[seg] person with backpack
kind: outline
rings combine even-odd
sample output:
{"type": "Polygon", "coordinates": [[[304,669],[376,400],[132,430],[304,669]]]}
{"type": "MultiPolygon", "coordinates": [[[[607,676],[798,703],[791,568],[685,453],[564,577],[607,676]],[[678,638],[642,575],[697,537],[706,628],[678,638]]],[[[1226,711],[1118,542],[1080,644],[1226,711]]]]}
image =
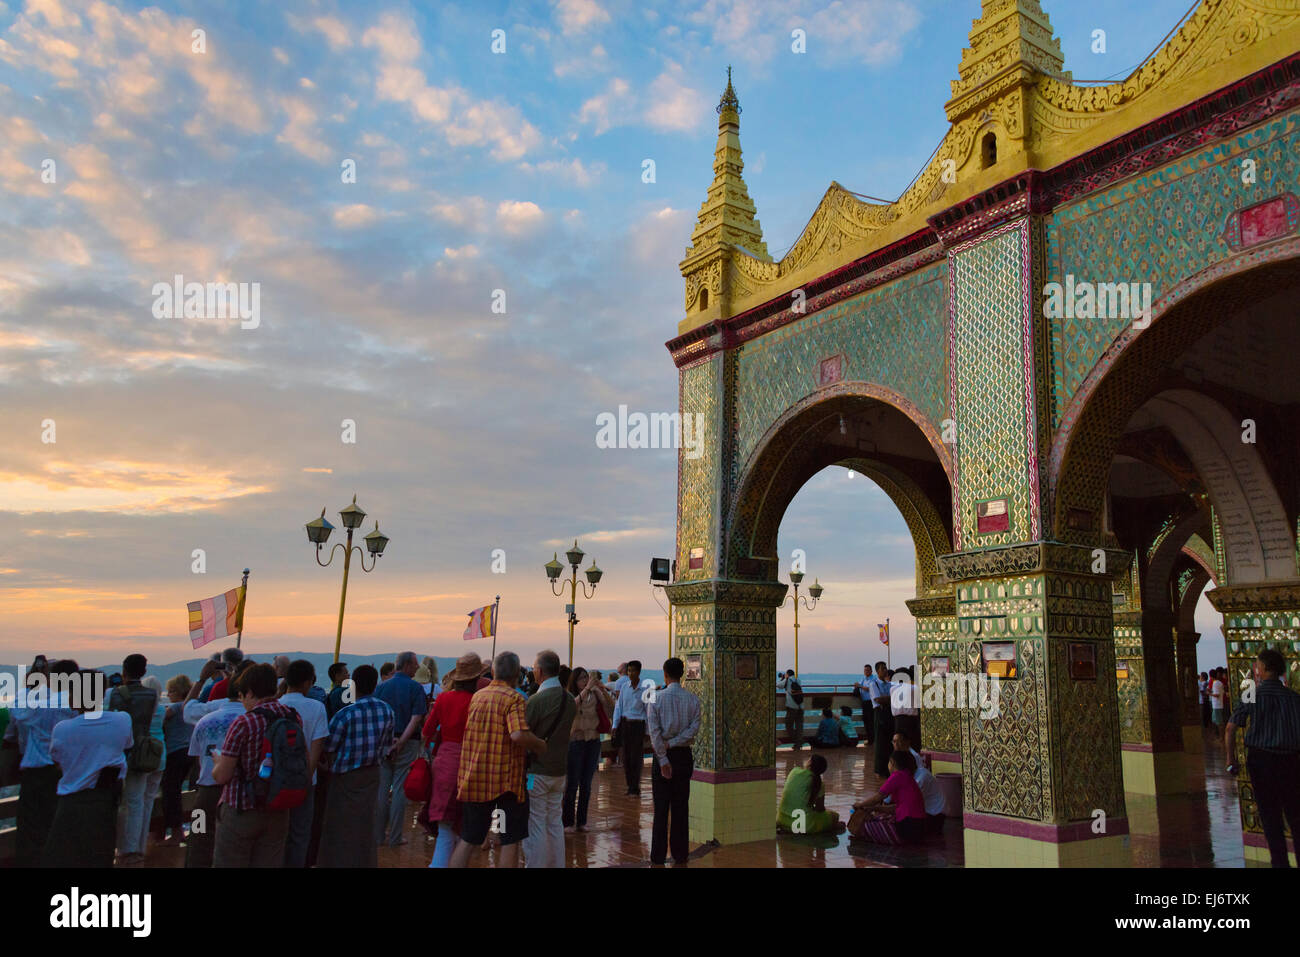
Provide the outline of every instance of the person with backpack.
{"type": "Polygon", "coordinates": [[[278,679],[273,665],[262,663],[250,667],[240,676],[239,696],[246,713],[233,720],[214,762],[212,777],[223,788],[220,801],[220,825],[216,836],[213,867],[283,867],[290,811],[304,802],[310,784],[308,743],[298,713],[277,700],[278,679]]]}
{"type": "Polygon", "coordinates": [[[127,712],[132,721],[133,745],[125,754],[127,771],[123,786],[118,835],[119,864],[130,865],[142,863],[144,859],[143,835],[146,831],[148,816],[152,811],[152,803],[145,805],[151,782],[155,795],[165,759],[165,743],[151,733],[160,695],[154,688],[142,684],[148,662],[143,654],[131,654],[124,659],[122,669],[123,683],[112,690],[106,710],[127,712]]]}
{"type": "Polygon", "coordinates": [[[802,706],[804,698],[802,688],[795,675],[794,669],[789,669],[778,684],[778,689],[785,691],[785,728],[795,751],[799,750],[803,742],[803,730],[804,716],[802,706]]]}

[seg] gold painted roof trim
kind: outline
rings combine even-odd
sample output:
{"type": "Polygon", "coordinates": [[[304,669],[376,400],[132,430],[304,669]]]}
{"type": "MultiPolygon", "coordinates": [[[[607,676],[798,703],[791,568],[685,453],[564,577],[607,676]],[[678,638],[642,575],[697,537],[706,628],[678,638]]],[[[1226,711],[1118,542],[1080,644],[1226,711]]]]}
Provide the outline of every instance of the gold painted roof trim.
{"type": "MultiPolygon", "coordinates": [[[[964,49],[952,98],[945,106],[951,125],[929,163],[895,202],[881,205],[864,202],[836,182],[831,184],[796,243],[777,263],[734,237],[752,235],[721,229],[721,240],[735,244],[723,277],[717,275],[718,263],[710,261],[713,277],[709,285],[730,292],[725,314],[691,314],[678,326],[681,334],[711,319],[732,315],[925,228],[927,218],[1027,169],[1049,169],[1284,58],[1300,47],[1300,0],[1203,0],[1174,35],[1124,80],[1101,86],[1076,85],[1061,69],[1060,47],[1037,0],[982,0],[982,15],[972,23],[969,48],[964,49]],[[979,141],[991,130],[997,137],[997,162],[983,169],[979,141]]],[[[743,198],[755,235],[762,237],[739,171],[739,143],[736,137],[734,180],[720,131],[713,183],[694,236],[703,235],[706,209],[718,205],[714,191],[730,182],[743,198]]],[[[692,274],[703,267],[697,243],[681,266],[690,293],[707,281],[692,274]]]]}

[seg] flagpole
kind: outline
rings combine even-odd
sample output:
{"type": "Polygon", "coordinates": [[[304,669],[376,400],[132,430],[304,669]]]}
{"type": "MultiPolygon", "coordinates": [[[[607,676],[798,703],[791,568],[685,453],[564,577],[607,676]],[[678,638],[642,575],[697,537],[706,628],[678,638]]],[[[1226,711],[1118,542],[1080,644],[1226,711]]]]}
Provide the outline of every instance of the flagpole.
{"type": "Polygon", "coordinates": [[[236,648],[240,648],[242,638],[243,622],[243,616],[246,599],[247,584],[250,571],[250,568],[244,568],[241,586],[240,602],[237,616],[239,623],[239,627],[237,635],[236,648]]]}
{"type": "Polygon", "coordinates": [[[495,661],[495,654],[496,640],[498,628],[499,612],[499,606],[500,596],[497,595],[494,603],[493,626],[493,633],[492,660],[495,661]]]}
{"type": "Polygon", "coordinates": [[[890,620],[887,616],[885,633],[886,631],[887,664],[887,668],[892,671],[892,637],[890,634],[890,620]]]}

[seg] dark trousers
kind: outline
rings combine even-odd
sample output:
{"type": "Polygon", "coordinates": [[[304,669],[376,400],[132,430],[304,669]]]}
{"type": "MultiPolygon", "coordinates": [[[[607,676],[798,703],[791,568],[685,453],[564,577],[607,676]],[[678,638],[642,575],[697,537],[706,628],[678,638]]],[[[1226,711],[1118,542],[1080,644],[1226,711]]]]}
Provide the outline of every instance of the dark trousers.
{"type": "Polygon", "coordinates": [[[629,791],[639,794],[643,767],[645,721],[624,718],[619,722],[623,732],[622,754],[626,783],[629,791]]]}
{"type": "Polygon", "coordinates": [[[905,715],[901,714],[893,717],[894,731],[904,733],[908,736],[911,748],[918,752],[922,750],[920,720],[919,715],[905,715]]]}
{"type": "Polygon", "coordinates": [[[652,762],[652,788],[654,809],[651,850],[651,863],[664,864],[669,848],[675,863],[686,864],[689,854],[688,830],[690,782],[693,772],[693,755],[690,747],[668,748],[667,755],[672,772],[672,778],[663,777],[657,757],[652,762]]]}
{"type": "Polygon", "coordinates": [[[1300,754],[1285,754],[1252,748],[1247,751],[1246,766],[1253,789],[1261,823],[1270,852],[1272,867],[1290,867],[1284,829],[1283,818],[1289,823],[1293,841],[1300,843],[1300,754]]]}
{"type": "Polygon", "coordinates": [[[567,760],[566,783],[562,804],[562,826],[567,827],[575,825],[586,826],[593,779],[599,762],[600,742],[598,738],[588,741],[574,740],[570,741],[567,760]],[[576,817],[574,807],[576,799],[576,817]]]}
{"type": "Polygon", "coordinates": [[[212,867],[219,814],[218,810],[222,787],[218,785],[198,785],[194,811],[202,813],[191,820],[191,828],[186,841],[185,867],[203,869],[212,867]]]}
{"type": "Polygon", "coordinates": [[[888,774],[888,762],[893,750],[892,737],[894,731],[892,714],[888,706],[882,705],[873,709],[874,725],[874,769],[877,774],[882,776],[888,774]]]}
{"type": "Polygon", "coordinates": [[[796,750],[800,748],[803,742],[804,713],[802,708],[787,708],[785,712],[785,725],[787,734],[796,750]]]}
{"type": "Polygon", "coordinates": [[[121,792],[117,767],[111,767],[102,773],[96,786],[58,797],[48,837],[41,858],[41,866],[52,868],[112,868],[114,857],[117,810],[121,792]]]}
{"type": "Polygon", "coordinates": [[[325,813],[327,794],[331,773],[323,768],[318,766],[317,773],[317,779],[313,801],[313,813],[310,838],[306,861],[306,867],[310,868],[315,866],[318,854],[325,813]]]}
{"type": "Polygon", "coordinates": [[[56,812],[57,788],[62,772],[56,764],[47,766],[22,769],[20,773],[20,787],[16,818],[15,864],[19,867],[37,867],[41,862],[41,856],[56,812]]]}
{"type": "Polygon", "coordinates": [[[874,729],[874,708],[870,699],[864,699],[862,703],[864,734],[865,741],[868,746],[872,746],[875,740],[874,729]]]}
{"type": "Polygon", "coordinates": [[[1207,728],[1211,725],[1211,702],[1208,697],[1201,702],[1201,719],[1202,727],[1207,728]]]}
{"type": "Polygon", "coordinates": [[[184,782],[189,773],[194,759],[189,755],[188,747],[168,752],[161,785],[163,819],[165,827],[178,831],[183,823],[183,813],[181,793],[184,782]]]}

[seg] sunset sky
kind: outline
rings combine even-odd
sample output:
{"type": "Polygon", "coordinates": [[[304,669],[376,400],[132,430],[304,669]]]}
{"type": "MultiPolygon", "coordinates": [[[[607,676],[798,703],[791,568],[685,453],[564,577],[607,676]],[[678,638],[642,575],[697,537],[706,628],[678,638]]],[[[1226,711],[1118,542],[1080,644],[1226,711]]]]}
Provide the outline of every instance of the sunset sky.
{"type": "MultiPolygon", "coordinates": [[[[245,646],[250,652],[332,648],[341,569],[316,567],[302,525],[326,508],[332,522],[353,494],[392,541],[375,574],[352,573],[344,649],[459,654],[467,611],[501,594],[501,642],[526,653],[567,640],[562,600],[551,596],[541,565],[575,538],[606,572],[595,601],[579,604],[578,661],[600,666],[638,655],[657,664],[666,652],[666,625],[646,583],[649,558],[672,555],[677,461],[673,450],[598,449],[595,417],[605,411],[675,411],[678,378],[665,346],[682,314],[679,263],[711,175],[717,100],[731,63],[741,104],[746,179],[773,256],[792,246],[831,179],[871,196],[897,197],[945,133],[944,105],[979,0],[613,2],[598,0],[519,3],[126,3],[0,2],[0,462],[2,663],[27,662],[36,651],[101,664],[138,650],[161,662],[190,657],[185,603],[231,589],[251,566],[245,646]],[[181,274],[190,282],[260,282],[260,322],[154,317],[152,286],[181,274]],[[807,31],[807,54],[790,52],[792,29],[807,31]],[[191,572],[193,549],[205,549],[207,574],[191,572]],[[494,548],[506,550],[506,574],[491,573],[494,548]],[[356,444],[341,442],[343,419],[356,421],[356,444]],[[656,161],[656,182],[642,183],[643,159],[656,161]],[[506,314],[492,312],[493,290],[505,290],[506,314]],[[344,161],[355,161],[356,183],[341,181],[344,161]],[[193,30],[204,30],[205,52],[193,53],[193,30]],[[490,50],[496,29],[504,30],[505,53],[490,50]]],[[[839,469],[819,474],[798,496],[781,529],[781,551],[803,548],[827,595],[801,628],[802,671],[852,671],[882,655],[874,623],[892,617],[898,663],[913,660],[913,556],[903,519],[870,481],[839,469]]],[[[1140,62],[1186,10],[1188,0],[1043,0],[1077,79],[1120,78],[1140,62]],[[1096,28],[1107,30],[1107,53],[1089,51],[1096,28]]],[[[793,662],[788,610],[780,620],[782,668],[793,662]]]]}

